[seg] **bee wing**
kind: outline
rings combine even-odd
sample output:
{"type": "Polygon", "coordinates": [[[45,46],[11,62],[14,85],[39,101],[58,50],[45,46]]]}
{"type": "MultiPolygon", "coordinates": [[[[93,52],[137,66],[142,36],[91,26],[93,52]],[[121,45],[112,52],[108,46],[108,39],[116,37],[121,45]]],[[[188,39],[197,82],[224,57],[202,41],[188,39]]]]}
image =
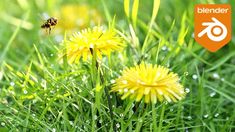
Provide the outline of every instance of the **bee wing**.
{"type": "Polygon", "coordinates": [[[42,13],[37,15],[42,19],[40,20],[42,20],[46,22],[50,17],[46,12],[42,13]]]}

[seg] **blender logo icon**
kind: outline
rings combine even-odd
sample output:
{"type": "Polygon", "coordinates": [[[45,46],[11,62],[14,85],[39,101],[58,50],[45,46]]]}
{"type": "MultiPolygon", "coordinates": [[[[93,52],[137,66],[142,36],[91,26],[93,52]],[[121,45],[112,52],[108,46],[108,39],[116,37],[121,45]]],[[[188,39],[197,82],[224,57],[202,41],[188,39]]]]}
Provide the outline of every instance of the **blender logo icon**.
{"type": "Polygon", "coordinates": [[[212,52],[214,52],[218,50],[227,44],[231,39],[231,6],[228,4],[200,4],[195,6],[195,29],[194,33],[195,39],[198,43],[207,49],[212,52]]]}

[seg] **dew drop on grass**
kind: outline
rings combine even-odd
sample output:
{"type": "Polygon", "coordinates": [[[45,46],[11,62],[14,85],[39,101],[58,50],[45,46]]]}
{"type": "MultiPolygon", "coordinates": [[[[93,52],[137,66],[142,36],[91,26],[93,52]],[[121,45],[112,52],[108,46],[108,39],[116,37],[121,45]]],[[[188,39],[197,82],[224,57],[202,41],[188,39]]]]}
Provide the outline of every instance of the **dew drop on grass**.
{"type": "Polygon", "coordinates": [[[192,77],[194,80],[198,79],[198,77],[195,73],[192,77]]]}
{"type": "Polygon", "coordinates": [[[26,90],[23,91],[25,95],[26,94],[29,92],[26,90]]]}
{"type": "Polygon", "coordinates": [[[210,92],[210,97],[214,97],[216,94],[216,92],[212,92],[211,94],[210,92]]]}
{"type": "Polygon", "coordinates": [[[31,115],[34,117],[37,115],[33,114],[31,115]]]}
{"type": "Polygon", "coordinates": [[[216,113],[214,116],[216,119],[219,115],[219,113],[216,113]]]}
{"type": "Polygon", "coordinates": [[[1,125],[4,126],[5,126],[5,122],[1,122],[1,125]]]}
{"type": "Polygon", "coordinates": [[[10,84],[12,87],[16,84],[14,82],[10,82],[10,84]]]}
{"type": "Polygon", "coordinates": [[[96,119],[98,118],[96,114],[94,117],[94,120],[98,120],[96,119]]]}
{"type": "Polygon", "coordinates": [[[188,93],[190,92],[190,89],[189,88],[185,88],[185,92],[188,93]]]}
{"type": "Polygon", "coordinates": [[[189,131],[186,127],[185,132],[189,132],[189,131]]]}
{"type": "Polygon", "coordinates": [[[110,82],[112,83],[110,84],[114,84],[116,81],[112,79],[110,82]]]}
{"type": "Polygon", "coordinates": [[[168,47],[167,46],[163,46],[161,49],[163,50],[161,51],[167,51],[168,49],[168,47]]]}
{"type": "Polygon", "coordinates": [[[51,90],[50,93],[54,94],[56,92],[53,90],[51,90]]]}
{"type": "Polygon", "coordinates": [[[101,124],[103,122],[100,118],[99,123],[101,124]]]}
{"type": "Polygon", "coordinates": [[[56,132],[56,129],[54,128],[53,127],[52,132],[56,132]]]}
{"type": "Polygon", "coordinates": [[[223,78],[221,78],[221,81],[225,81],[225,79],[223,78]]]}
{"type": "Polygon", "coordinates": [[[69,121],[69,123],[72,127],[73,124],[73,121],[69,121]]]}
{"type": "Polygon", "coordinates": [[[202,117],[207,118],[208,118],[209,115],[207,114],[202,117]]]}
{"type": "Polygon", "coordinates": [[[190,116],[188,116],[187,119],[190,120],[193,118],[190,116]]]}
{"type": "Polygon", "coordinates": [[[213,78],[217,79],[221,78],[220,77],[218,73],[213,73],[213,78]]]}
{"type": "Polygon", "coordinates": [[[121,117],[125,116],[121,113],[120,116],[121,117]]]}

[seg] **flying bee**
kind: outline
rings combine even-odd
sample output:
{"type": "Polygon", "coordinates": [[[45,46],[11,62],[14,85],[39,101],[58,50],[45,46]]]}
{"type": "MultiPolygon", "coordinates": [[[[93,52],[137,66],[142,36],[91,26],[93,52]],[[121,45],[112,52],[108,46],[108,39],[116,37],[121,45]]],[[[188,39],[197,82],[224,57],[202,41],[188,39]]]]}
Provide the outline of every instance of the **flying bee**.
{"type": "Polygon", "coordinates": [[[59,21],[55,18],[51,17],[48,19],[47,20],[43,25],[42,23],[41,28],[46,29],[49,31],[49,35],[51,30],[51,29],[54,25],[55,27],[58,22],[59,21]]]}

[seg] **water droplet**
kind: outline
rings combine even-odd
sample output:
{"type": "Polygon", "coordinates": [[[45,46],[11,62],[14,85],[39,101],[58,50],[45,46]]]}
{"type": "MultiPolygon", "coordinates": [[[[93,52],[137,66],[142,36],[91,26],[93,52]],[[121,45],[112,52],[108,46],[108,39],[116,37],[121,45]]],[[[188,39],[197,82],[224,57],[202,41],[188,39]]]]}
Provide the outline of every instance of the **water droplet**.
{"type": "Polygon", "coordinates": [[[52,132],[56,132],[56,129],[54,128],[53,127],[52,132]]]}
{"type": "Polygon", "coordinates": [[[34,117],[37,115],[33,114],[31,115],[34,117]]]}
{"type": "Polygon", "coordinates": [[[190,89],[189,88],[185,88],[185,92],[188,93],[190,92],[190,89]]]}
{"type": "Polygon", "coordinates": [[[125,116],[121,113],[120,116],[121,117],[125,116]]]}
{"type": "Polygon", "coordinates": [[[215,118],[219,116],[219,113],[216,113],[214,116],[215,118]]]}
{"type": "Polygon", "coordinates": [[[110,99],[112,99],[112,95],[110,95],[110,99]]]}
{"type": "Polygon", "coordinates": [[[188,116],[187,119],[190,120],[193,118],[190,116],[188,116]]]}
{"type": "Polygon", "coordinates": [[[187,129],[186,127],[185,132],[189,132],[188,127],[187,129]]]}
{"type": "Polygon", "coordinates": [[[167,51],[168,49],[168,47],[166,46],[162,46],[162,48],[160,48],[164,51],[167,51]]]}
{"type": "Polygon", "coordinates": [[[198,79],[198,77],[195,73],[192,77],[194,80],[198,79]]]}
{"type": "Polygon", "coordinates": [[[221,81],[225,81],[225,79],[223,78],[221,78],[221,81]]]}
{"type": "Polygon", "coordinates": [[[213,78],[217,79],[221,78],[220,77],[218,73],[213,73],[213,78]]]}
{"type": "Polygon", "coordinates": [[[1,122],[1,125],[4,126],[5,126],[5,122],[1,122]]]}
{"type": "Polygon", "coordinates": [[[202,117],[207,118],[208,118],[209,115],[207,114],[202,117]]]}
{"type": "Polygon", "coordinates": [[[211,94],[210,92],[210,97],[214,97],[216,94],[216,92],[212,92],[211,94]]]}
{"type": "Polygon", "coordinates": [[[100,119],[99,122],[100,123],[104,122],[100,119]]]}
{"type": "Polygon", "coordinates": [[[56,92],[53,90],[51,90],[50,93],[52,93],[52,94],[56,92]]]}
{"type": "Polygon", "coordinates": [[[16,84],[14,82],[10,82],[10,84],[12,87],[16,84]]]}
{"type": "Polygon", "coordinates": [[[69,124],[72,125],[73,125],[73,121],[69,121],[69,124]]]}
{"type": "Polygon", "coordinates": [[[110,84],[113,84],[117,81],[114,80],[109,81],[112,83],[110,84]]]}
{"type": "Polygon", "coordinates": [[[120,124],[118,122],[116,125],[117,128],[120,128],[120,124]]]}
{"type": "Polygon", "coordinates": [[[23,91],[25,95],[26,94],[29,92],[26,90],[23,91]]]}
{"type": "Polygon", "coordinates": [[[98,120],[96,119],[98,118],[96,114],[94,117],[94,120],[98,120]]]}
{"type": "Polygon", "coordinates": [[[53,55],[55,54],[50,54],[51,57],[55,56],[53,55]]]}

